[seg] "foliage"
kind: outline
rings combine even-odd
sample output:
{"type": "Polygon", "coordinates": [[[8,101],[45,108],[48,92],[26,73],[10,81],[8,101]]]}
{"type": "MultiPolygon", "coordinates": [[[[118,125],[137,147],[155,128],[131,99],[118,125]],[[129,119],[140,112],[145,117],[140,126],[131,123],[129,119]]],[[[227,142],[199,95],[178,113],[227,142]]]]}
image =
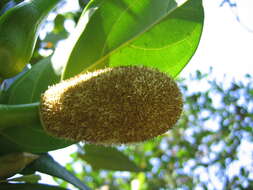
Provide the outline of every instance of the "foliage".
{"type": "MultiPolygon", "coordinates": [[[[66,189],[66,182],[59,181],[59,177],[75,185],[80,189],[89,189],[80,180],[93,189],[100,188],[107,186],[111,189],[131,189],[135,184],[139,184],[139,190],[150,189],[194,189],[198,187],[205,189],[217,189],[216,182],[224,189],[240,189],[253,188],[252,175],[252,159],[248,165],[242,165],[235,175],[230,173],[235,164],[241,160],[240,153],[244,144],[252,142],[252,79],[249,75],[244,82],[234,82],[227,87],[213,80],[208,80],[199,71],[188,84],[182,80],[181,87],[186,100],[185,112],[177,126],[166,135],[138,145],[122,146],[117,148],[78,144],[78,151],[72,155],[74,161],[66,165],[67,169],[75,173],[79,180],[58,164],[46,153],[51,150],[62,148],[74,143],[52,137],[47,135],[38,121],[32,125],[22,124],[12,127],[0,129],[0,158],[4,158],[16,152],[28,152],[32,156],[41,156],[28,166],[25,161],[12,171],[18,170],[22,177],[3,179],[0,183],[0,189],[66,189]],[[63,188],[38,184],[39,176],[35,175],[35,171],[40,171],[56,177],[63,188]],[[208,90],[202,91],[193,90],[195,82],[198,87],[202,81],[208,84],[208,90]],[[82,172],[75,171],[75,164],[82,164],[82,172]],[[10,184],[14,181],[22,181],[26,184],[10,184]]],[[[129,65],[143,65],[156,68],[169,74],[175,78],[188,62],[196,50],[200,39],[204,20],[202,4],[200,0],[189,0],[184,4],[179,4],[180,1],[168,0],[93,0],[87,6],[88,0],[79,0],[80,10],[64,13],[59,13],[60,6],[64,5],[64,0],[51,15],[56,15],[53,20],[48,20],[40,30],[41,34],[37,41],[32,57],[24,70],[16,76],[8,80],[4,80],[0,90],[0,103],[8,105],[28,104],[39,101],[41,95],[49,86],[82,72],[110,66],[129,65]],[[72,30],[68,27],[70,23],[76,25],[76,29],[72,30]],[[69,42],[66,47],[61,45],[66,38],[69,42]]],[[[2,0],[0,4],[0,16],[21,1],[22,0],[2,0]]]]}
{"type": "Polygon", "coordinates": [[[37,0],[35,1],[27,1],[23,2],[18,5],[11,8],[4,13],[0,18],[0,67],[1,65],[0,76],[2,78],[9,78],[13,77],[22,71],[30,59],[31,59],[41,24],[44,19],[48,14],[56,5],[60,0],[37,0]],[[16,36],[18,32],[18,37],[16,36]]]}
{"type": "Polygon", "coordinates": [[[76,33],[77,37],[73,35],[73,41],[74,47],[66,60],[67,62],[63,74],[63,79],[71,77],[87,70],[91,71],[95,69],[111,66],[134,65],[143,65],[157,68],[162,71],[169,73],[173,77],[177,76],[193,54],[197,47],[202,29],[203,16],[202,5],[201,1],[197,0],[190,0],[181,6],[177,1],[151,0],[133,1],[104,0],[100,1],[94,1],[90,3],[82,14],[78,23],[76,33]],[[89,17],[89,22],[85,25],[87,17],[89,17]],[[94,36],[96,36],[96,40],[94,42],[94,36]]]}

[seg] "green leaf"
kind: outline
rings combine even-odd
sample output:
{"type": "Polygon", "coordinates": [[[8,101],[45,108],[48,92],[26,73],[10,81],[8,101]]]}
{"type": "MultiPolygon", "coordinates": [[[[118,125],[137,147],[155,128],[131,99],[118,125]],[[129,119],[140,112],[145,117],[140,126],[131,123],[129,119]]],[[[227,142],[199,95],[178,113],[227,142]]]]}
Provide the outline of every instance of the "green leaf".
{"type": "Polygon", "coordinates": [[[40,61],[21,77],[16,81],[14,83],[7,92],[9,98],[8,99],[8,104],[24,104],[29,103],[36,102],[40,100],[41,93],[43,93],[46,89],[47,91],[48,86],[51,85],[58,83],[60,79],[60,76],[56,74],[56,72],[53,67],[51,61],[51,56],[40,61]]]}
{"type": "Polygon", "coordinates": [[[114,170],[123,171],[140,172],[144,170],[140,168],[124,154],[115,148],[111,147],[98,146],[94,145],[85,145],[84,147],[85,153],[84,155],[80,154],[79,155],[82,159],[89,163],[94,169],[99,169],[114,170]]]}
{"type": "Polygon", "coordinates": [[[14,184],[0,183],[0,189],[3,190],[67,190],[67,189],[55,186],[48,185],[42,184],[32,184],[26,183],[28,184],[14,184]]]}
{"type": "MultiPolygon", "coordinates": [[[[65,147],[74,143],[69,141],[58,139],[55,138],[46,134],[42,127],[39,122],[36,126],[20,126],[3,129],[0,133],[0,154],[5,153],[19,151],[23,151],[37,153],[47,152],[48,151],[65,147]]],[[[56,72],[53,67],[50,57],[39,62],[34,66],[27,72],[12,84],[12,86],[8,89],[7,94],[8,100],[6,101],[10,104],[23,104],[35,102],[39,101],[41,95],[49,86],[59,82],[60,76],[56,74],[56,72]]]]}
{"type": "Polygon", "coordinates": [[[182,5],[173,0],[93,0],[84,11],[80,19],[73,37],[73,48],[70,53],[63,75],[63,80],[85,71],[89,71],[110,66],[135,65],[141,65],[154,67],[169,74],[174,78],[183,69],[193,55],[198,45],[202,31],[204,17],[202,4],[201,0],[189,0],[182,5]],[[87,19],[90,20],[86,25],[87,19]]]}
{"type": "Polygon", "coordinates": [[[40,157],[40,158],[36,160],[29,166],[27,167],[35,171],[38,171],[43,173],[48,174],[52,176],[60,178],[68,182],[77,187],[81,190],[88,190],[90,189],[77,178],[71,173],[68,171],[53,159],[50,155],[46,154],[41,156],[40,157]]]}
{"type": "Polygon", "coordinates": [[[74,142],[72,142],[55,138],[46,134],[42,127],[43,126],[38,125],[36,126],[20,126],[7,128],[0,132],[0,153],[5,153],[19,151],[23,151],[35,153],[42,153],[61,148],[68,146],[74,142]]]}

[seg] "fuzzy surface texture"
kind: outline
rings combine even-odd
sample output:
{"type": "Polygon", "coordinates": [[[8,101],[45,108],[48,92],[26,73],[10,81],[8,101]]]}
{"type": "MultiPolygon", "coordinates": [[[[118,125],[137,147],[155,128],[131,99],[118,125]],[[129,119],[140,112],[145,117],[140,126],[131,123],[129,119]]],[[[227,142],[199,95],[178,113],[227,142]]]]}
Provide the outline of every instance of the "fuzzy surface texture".
{"type": "Polygon", "coordinates": [[[126,66],[124,67],[117,67],[100,70],[90,73],[82,74],[62,82],[51,87],[42,95],[41,100],[40,112],[41,120],[46,131],[50,134],[57,137],[78,141],[83,141],[90,143],[108,145],[117,145],[142,142],[153,138],[164,133],[174,126],[178,120],[181,114],[183,105],[182,95],[175,81],[166,74],[150,68],[134,66],[126,66]]]}

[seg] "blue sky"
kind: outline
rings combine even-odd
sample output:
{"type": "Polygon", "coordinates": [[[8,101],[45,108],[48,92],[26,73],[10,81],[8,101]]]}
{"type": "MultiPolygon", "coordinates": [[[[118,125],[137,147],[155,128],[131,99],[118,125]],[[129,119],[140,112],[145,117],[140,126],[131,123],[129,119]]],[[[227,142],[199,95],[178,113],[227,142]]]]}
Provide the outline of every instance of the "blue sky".
{"type": "Polygon", "coordinates": [[[221,78],[225,74],[238,80],[242,79],[245,73],[253,73],[252,69],[253,59],[253,11],[252,13],[253,4],[253,0],[243,0],[231,1],[237,3],[237,7],[233,8],[229,7],[228,3],[225,3],[221,8],[220,5],[223,0],[204,0],[205,16],[205,24],[201,40],[197,51],[193,58],[181,74],[181,76],[188,76],[188,74],[197,69],[203,71],[208,71],[209,66],[212,66],[217,78],[221,78]],[[241,23],[237,22],[236,16],[239,16],[241,23]],[[252,33],[248,30],[252,30],[252,33]]]}

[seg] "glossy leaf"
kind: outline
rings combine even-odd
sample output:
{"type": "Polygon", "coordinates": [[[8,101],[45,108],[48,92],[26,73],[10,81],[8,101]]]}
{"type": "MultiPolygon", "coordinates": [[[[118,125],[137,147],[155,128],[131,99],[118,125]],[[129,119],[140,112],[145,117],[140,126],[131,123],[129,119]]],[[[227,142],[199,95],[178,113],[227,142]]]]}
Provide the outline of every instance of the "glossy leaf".
{"type": "Polygon", "coordinates": [[[33,1],[25,1],[17,5],[10,9],[6,12],[0,17],[0,45],[1,49],[0,54],[0,68],[1,66],[0,74],[2,78],[9,78],[13,77],[22,71],[25,67],[29,61],[31,59],[41,26],[42,23],[49,13],[61,0],[35,0],[33,1]]]}
{"type": "Polygon", "coordinates": [[[189,0],[183,5],[174,0],[101,0],[99,1],[92,1],[85,10],[82,15],[74,35],[73,46],[63,74],[63,79],[71,77],[82,72],[110,66],[131,65],[143,65],[157,68],[169,74],[175,78],[188,62],[194,53],[199,43],[203,25],[203,9],[201,0],[189,0]],[[89,22],[84,26],[88,18],[89,22]]]}
{"type": "Polygon", "coordinates": [[[8,104],[22,104],[36,102],[40,100],[41,93],[42,93],[47,89],[49,85],[52,85],[58,82],[59,82],[60,76],[56,74],[53,67],[51,62],[51,58],[50,57],[44,59],[36,64],[36,65],[32,67],[32,69],[27,72],[15,82],[7,92],[9,98],[8,99],[8,104]]]}
{"type": "Polygon", "coordinates": [[[3,190],[67,190],[67,189],[55,186],[48,185],[42,184],[28,184],[30,183],[24,184],[14,184],[8,183],[10,184],[4,183],[0,183],[0,189],[3,190]]]}
{"type": "MultiPolygon", "coordinates": [[[[57,139],[53,137],[46,134],[42,127],[40,123],[35,126],[20,126],[9,128],[7,128],[0,132],[0,153],[5,153],[17,151],[22,151],[38,153],[44,152],[65,147],[73,143],[68,141],[57,139]]],[[[47,89],[49,85],[53,85],[59,81],[59,75],[57,75],[52,65],[50,58],[46,58],[35,65],[32,69],[27,72],[17,80],[14,83],[8,90],[6,94],[8,98],[7,102],[10,104],[23,104],[27,103],[36,102],[40,100],[41,93],[42,93],[47,89]]]]}
{"type": "Polygon", "coordinates": [[[118,170],[116,171],[126,171],[139,172],[144,170],[140,168],[124,154],[115,148],[111,147],[98,146],[94,145],[86,145],[84,146],[85,154],[83,155],[79,155],[79,157],[80,157],[87,162],[95,169],[118,170]]]}
{"type": "Polygon", "coordinates": [[[46,134],[42,127],[43,126],[37,125],[39,126],[19,126],[15,127],[7,128],[0,132],[0,153],[5,153],[19,151],[23,151],[35,153],[40,153],[65,147],[73,143],[65,140],[57,139],[53,137],[46,134]]]}

